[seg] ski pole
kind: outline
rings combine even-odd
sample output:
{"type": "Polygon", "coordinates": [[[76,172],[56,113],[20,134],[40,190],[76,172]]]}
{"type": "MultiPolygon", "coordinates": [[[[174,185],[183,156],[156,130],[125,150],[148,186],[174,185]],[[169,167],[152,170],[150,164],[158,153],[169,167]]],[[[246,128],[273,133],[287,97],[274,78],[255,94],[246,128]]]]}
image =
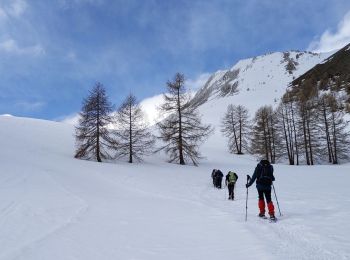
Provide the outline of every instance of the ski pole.
{"type": "Polygon", "coordinates": [[[235,195],[234,194],[236,182],[235,182],[233,188],[232,193],[232,197],[234,200],[235,195]]]}
{"type": "MultiPolygon", "coordinates": [[[[247,212],[248,206],[247,208],[248,198],[248,187],[245,189],[247,189],[246,194],[246,210],[245,221],[247,221],[247,212]]],[[[250,177],[248,174],[247,176],[247,184],[246,182],[247,186],[250,179],[250,177]]]]}
{"type": "Polygon", "coordinates": [[[275,190],[275,188],[272,182],[272,185],[273,189],[277,204],[280,216],[282,216],[280,209],[279,204],[275,190]]]}

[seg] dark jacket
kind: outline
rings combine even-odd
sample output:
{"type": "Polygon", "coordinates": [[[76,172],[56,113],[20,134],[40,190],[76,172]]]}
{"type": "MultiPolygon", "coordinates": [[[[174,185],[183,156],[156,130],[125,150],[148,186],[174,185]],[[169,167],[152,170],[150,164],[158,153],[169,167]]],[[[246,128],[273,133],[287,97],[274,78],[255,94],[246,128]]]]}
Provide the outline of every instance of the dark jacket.
{"type": "Polygon", "coordinates": [[[215,176],[217,178],[222,179],[224,175],[223,174],[220,170],[217,170],[215,176]]]}
{"type": "Polygon", "coordinates": [[[255,181],[256,179],[256,186],[258,190],[271,190],[271,185],[267,185],[265,184],[259,183],[259,178],[262,172],[263,168],[263,167],[267,167],[271,168],[269,169],[272,175],[272,181],[275,181],[275,176],[274,178],[273,171],[274,171],[273,167],[269,162],[268,160],[261,160],[257,165],[255,169],[254,173],[248,184],[248,187],[252,185],[255,181]]]}
{"type": "Polygon", "coordinates": [[[216,171],[218,170],[214,169],[213,170],[211,174],[212,179],[214,179],[216,174],[216,171]]]}

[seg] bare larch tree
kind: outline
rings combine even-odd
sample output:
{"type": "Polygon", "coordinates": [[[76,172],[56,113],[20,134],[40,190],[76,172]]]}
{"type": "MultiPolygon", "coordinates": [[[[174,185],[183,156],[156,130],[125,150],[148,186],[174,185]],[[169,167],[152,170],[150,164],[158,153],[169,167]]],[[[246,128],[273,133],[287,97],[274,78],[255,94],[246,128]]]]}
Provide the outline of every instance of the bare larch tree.
{"type": "Polygon", "coordinates": [[[350,142],[349,137],[350,135],[347,130],[349,123],[344,119],[345,113],[341,108],[341,104],[336,98],[334,93],[330,93],[328,94],[324,94],[320,99],[320,107],[323,116],[321,121],[324,121],[319,125],[321,126],[319,132],[321,134],[321,138],[326,142],[321,143],[321,147],[326,146],[323,150],[327,152],[328,161],[333,164],[338,164],[340,160],[345,160],[349,159],[349,146],[350,142]]]}
{"type": "Polygon", "coordinates": [[[276,121],[277,123],[276,114],[273,110],[272,106],[264,106],[259,108],[255,115],[254,121],[255,123],[253,127],[251,145],[252,152],[257,155],[274,163],[275,163],[278,155],[276,147],[279,146],[280,142],[276,130],[276,121]]]}
{"type": "Polygon", "coordinates": [[[280,147],[278,147],[280,152],[280,156],[288,159],[290,165],[299,165],[299,153],[300,147],[303,142],[302,138],[302,133],[299,128],[297,124],[301,120],[299,120],[297,107],[295,99],[287,92],[283,97],[276,111],[277,121],[277,135],[279,135],[281,139],[280,147]]]}
{"type": "Polygon", "coordinates": [[[95,159],[100,162],[104,159],[111,159],[110,153],[115,143],[107,127],[112,121],[111,113],[112,111],[112,106],[108,99],[105,89],[101,83],[96,83],[92,90],[90,91],[89,96],[85,99],[83,101],[82,111],[80,113],[79,123],[75,130],[76,144],[77,147],[75,157],[76,158],[89,159],[87,160],[95,159]]]}
{"type": "Polygon", "coordinates": [[[149,130],[149,128],[142,111],[134,95],[130,94],[125,100],[119,108],[117,114],[117,130],[114,132],[116,136],[117,141],[116,152],[116,157],[128,157],[129,163],[133,163],[134,159],[138,161],[142,161],[142,157],[152,152],[155,141],[154,137],[149,130]]]}
{"type": "Polygon", "coordinates": [[[186,91],[184,84],[185,79],[183,74],[177,73],[172,81],[167,81],[167,93],[163,95],[164,99],[164,103],[159,108],[160,115],[165,119],[157,124],[160,131],[160,139],[166,144],[158,150],[164,150],[170,157],[169,162],[177,162],[184,166],[189,159],[196,166],[201,156],[199,150],[199,145],[212,131],[211,126],[202,124],[201,119],[197,111],[196,107],[191,105],[190,101],[190,97],[186,91]]]}
{"type": "Polygon", "coordinates": [[[243,148],[247,148],[248,139],[249,125],[249,117],[247,108],[241,105],[235,106],[231,104],[228,106],[227,111],[224,116],[222,120],[221,132],[229,139],[229,151],[232,153],[243,154],[243,148]]]}

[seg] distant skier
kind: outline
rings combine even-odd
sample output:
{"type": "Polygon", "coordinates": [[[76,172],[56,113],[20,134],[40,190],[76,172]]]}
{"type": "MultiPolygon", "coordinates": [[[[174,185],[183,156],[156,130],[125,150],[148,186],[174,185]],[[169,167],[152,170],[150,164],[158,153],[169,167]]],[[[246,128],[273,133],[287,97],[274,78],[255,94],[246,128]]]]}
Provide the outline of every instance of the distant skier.
{"type": "Polygon", "coordinates": [[[214,169],[213,170],[211,174],[211,177],[213,182],[213,186],[216,187],[216,180],[215,179],[216,175],[216,171],[218,170],[214,169]]]}
{"type": "Polygon", "coordinates": [[[216,183],[215,187],[221,189],[222,187],[222,180],[224,175],[223,174],[220,170],[217,170],[215,174],[215,183],[216,183]]]}
{"type": "Polygon", "coordinates": [[[265,204],[264,197],[265,197],[268,209],[268,212],[272,221],[276,220],[273,203],[271,199],[271,186],[273,181],[275,181],[275,178],[273,174],[273,167],[268,160],[261,160],[257,165],[255,169],[254,173],[248,184],[246,184],[246,188],[249,188],[254,182],[256,179],[256,186],[258,191],[259,197],[259,202],[258,204],[260,212],[258,216],[262,218],[266,218],[265,215],[265,204]]]}
{"type": "Polygon", "coordinates": [[[230,170],[226,176],[225,183],[228,188],[229,196],[228,200],[234,200],[234,189],[236,182],[238,179],[238,177],[236,173],[231,171],[230,170]]]}

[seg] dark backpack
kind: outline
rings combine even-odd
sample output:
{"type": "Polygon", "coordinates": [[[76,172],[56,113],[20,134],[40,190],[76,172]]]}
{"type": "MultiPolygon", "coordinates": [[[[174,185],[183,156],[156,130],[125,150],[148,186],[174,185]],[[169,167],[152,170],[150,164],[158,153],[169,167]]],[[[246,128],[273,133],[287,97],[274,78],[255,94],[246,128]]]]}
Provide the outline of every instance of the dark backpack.
{"type": "Polygon", "coordinates": [[[260,170],[260,174],[258,178],[257,179],[257,183],[258,183],[262,185],[272,185],[273,177],[272,167],[269,163],[267,164],[260,164],[261,169],[260,170]]]}
{"type": "Polygon", "coordinates": [[[220,170],[217,170],[216,172],[216,176],[215,174],[216,178],[221,178],[222,180],[223,174],[220,170]]]}

